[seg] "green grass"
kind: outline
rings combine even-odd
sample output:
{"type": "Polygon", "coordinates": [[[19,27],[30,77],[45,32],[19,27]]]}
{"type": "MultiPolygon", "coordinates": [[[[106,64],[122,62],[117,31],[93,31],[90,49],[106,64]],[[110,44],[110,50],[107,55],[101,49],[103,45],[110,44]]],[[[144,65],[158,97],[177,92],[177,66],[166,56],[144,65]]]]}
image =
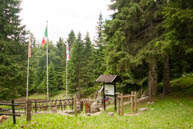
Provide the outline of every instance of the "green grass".
{"type": "MultiPolygon", "coordinates": [[[[15,125],[12,124],[12,118],[0,125],[0,129],[20,129],[22,126],[27,129],[84,129],[193,129],[193,104],[192,97],[188,96],[182,96],[173,94],[174,95],[163,98],[156,98],[155,103],[152,105],[141,104],[137,106],[144,107],[148,107],[148,111],[147,111],[140,115],[136,116],[119,116],[115,113],[113,117],[108,116],[107,113],[108,111],[103,113],[99,116],[87,116],[89,117],[84,116],[72,117],[54,114],[37,114],[32,116],[32,121],[26,123],[25,116],[17,118],[17,124],[15,125]]],[[[125,109],[128,114],[129,111],[129,104],[125,109]]],[[[109,111],[113,110],[110,107],[109,111]]]]}

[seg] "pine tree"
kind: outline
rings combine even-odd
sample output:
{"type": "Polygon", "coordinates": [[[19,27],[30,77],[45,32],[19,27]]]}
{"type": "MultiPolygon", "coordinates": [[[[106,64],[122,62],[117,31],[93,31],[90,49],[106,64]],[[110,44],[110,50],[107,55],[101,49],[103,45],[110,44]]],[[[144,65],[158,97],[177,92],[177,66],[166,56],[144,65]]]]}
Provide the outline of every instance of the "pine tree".
{"type": "Polygon", "coordinates": [[[19,0],[1,0],[0,13],[0,39],[6,40],[23,41],[21,42],[25,41],[25,37],[24,36],[26,33],[25,29],[24,31],[25,26],[21,25],[21,19],[19,18],[19,14],[21,10],[20,7],[20,5],[21,1],[19,0]]]}
{"type": "Polygon", "coordinates": [[[123,88],[129,84],[136,87],[136,84],[145,78],[147,73],[145,73],[148,69],[144,67],[148,63],[150,67],[149,75],[149,81],[153,80],[149,85],[151,93],[149,95],[156,93],[157,78],[156,80],[157,75],[151,74],[152,72],[156,72],[157,64],[154,60],[157,53],[155,51],[151,51],[152,53],[145,54],[148,56],[139,54],[141,49],[144,51],[148,51],[155,47],[151,46],[156,42],[156,38],[160,36],[162,31],[160,25],[162,18],[160,14],[160,10],[159,8],[160,4],[155,2],[154,0],[143,0],[139,1],[123,0],[116,0],[110,7],[111,9],[116,11],[112,16],[112,20],[107,21],[105,27],[106,39],[108,42],[106,51],[107,55],[106,57],[107,73],[116,74],[120,75],[123,81],[122,84],[123,88]],[[143,74],[136,74],[140,71],[137,70],[140,69],[143,74]],[[151,69],[151,67],[152,66],[155,68],[151,69]],[[154,63],[151,62],[154,61],[154,63]]]}
{"type": "Polygon", "coordinates": [[[89,94],[88,92],[90,87],[91,88],[93,85],[95,80],[94,71],[93,73],[94,69],[94,59],[93,55],[94,53],[94,49],[91,43],[90,36],[89,38],[89,34],[88,32],[84,40],[83,56],[82,58],[83,58],[82,62],[83,60],[83,67],[82,65],[83,69],[82,67],[83,73],[82,73],[83,75],[82,84],[84,87],[86,91],[84,94],[85,96],[85,94],[89,94]]]}
{"type": "Polygon", "coordinates": [[[51,96],[53,96],[56,91],[58,91],[57,85],[56,82],[57,84],[56,79],[56,75],[54,65],[52,62],[49,64],[49,91],[51,96]]]}
{"type": "Polygon", "coordinates": [[[59,40],[56,45],[57,49],[56,50],[56,57],[54,57],[58,60],[56,60],[57,62],[53,65],[55,66],[56,74],[57,87],[59,90],[64,89],[65,85],[65,80],[64,76],[65,78],[66,64],[66,54],[65,56],[66,51],[66,47],[62,38],[59,38],[59,40]]]}
{"type": "Polygon", "coordinates": [[[19,51],[23,49],[21,44],[17,42],[11,42],[1,41],[0,39],[0,87],[1,93],[0,98],[5,99],[9,99],[22,96],[23,95],[25,95],[25,87],[22,87],[26,85],[26,72],[25,70],[26,66],[24,66],[23,59],[20,57],[22,57],[19,51]]]}
{"type": "Polygon", "coordinates": [[[71,49],[71,58],[68,65],[68,73],[69,87],[71,88],[69,88],[72,93],[74,92],[78,92],[79,96],[80,96],[82,84],[82,79],[81,81],[83,74],[82,75],[83,70],[82,72],[83,64],[83,42],[81,38],[81,34],[79,32],[78,36],[71,49]]]}
{"type": "Polygon", "coordinates": [[[97,78],[102,74],[103,74],[105,70],[105,65],[104,67],[105,62],[104,55],[105,42],[104,37],[104,23],[103,18],[101,13],[100,12],[99,17],[97,23],[98,24],[96,28],[97,30],[97,36],[95,42],[94,58],[94,62],[95,66],[94,68],[95,78],[97,78]]]}
{"type": "Polygon", "coordinates": [[[20,1],[16,0],[11,0],[7,1],[5,0],[1,0],[0,9],[0,44],[1,48],[0,52],[1,56],[0,69],[1,73],[0,77],[1,85],[0,83],[0,88],[2,91],[0,98],[8,99],[18,97],[24,95],[25,95],[25,91],[26,79],[27,49],[27,45],[25,43],[25,38],[26,34],[25,29],[23,25],[21,25],[21,21],[19,17],[20,7],[20,1]]]}
{"type": "Polygon", "coordinates": [[[72,46],[76,39],[76,38],[75,34],[73,30],[72,29],[68,36],[67,41],[67,42],[68,43],[70,50],[72,46]]]}

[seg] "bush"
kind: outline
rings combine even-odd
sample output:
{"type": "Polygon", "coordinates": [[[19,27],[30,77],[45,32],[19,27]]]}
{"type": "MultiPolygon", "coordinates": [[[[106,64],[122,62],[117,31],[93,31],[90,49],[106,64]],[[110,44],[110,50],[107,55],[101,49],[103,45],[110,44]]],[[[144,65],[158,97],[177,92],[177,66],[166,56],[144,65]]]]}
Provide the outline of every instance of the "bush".
{"type": "MultiPolygon", "coordinates": [[[[184,89],[193,87],[193,74],[185,74],[183,75],[182,76],[182,77],[175,79],[170,81],[170,86],[172,89],[176,89],[174,88],[179,89],[184,89]]],[[[158,84],[158,87],[163,87],[163,82],[162,82],[158,84]]]]}
{"type": "Polygon", "coordinates": [[[189,88],[193,86],[193,74],[186,74],[188,75],[183,75],[183,76],[177,79],[170,81],[170,86],[173,88],[189,88]]]}

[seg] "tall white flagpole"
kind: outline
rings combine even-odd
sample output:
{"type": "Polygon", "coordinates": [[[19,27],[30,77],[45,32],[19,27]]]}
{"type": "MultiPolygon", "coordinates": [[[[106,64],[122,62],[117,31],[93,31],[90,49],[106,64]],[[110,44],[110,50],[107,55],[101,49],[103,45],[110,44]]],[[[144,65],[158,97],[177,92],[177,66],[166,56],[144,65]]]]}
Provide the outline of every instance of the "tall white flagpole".
{"type": "Polygon", "coordinates": [[[67,71],[68,66],[67,63],[68,65],[68,60],[69,56],[68,58],[69,54],[69,47],[67,42],[66,45],[66,99],[68,96],[68,77],[67,79],[68,73],[68,69],[67,71]]]}
{"type": "MultiPolygon", "coordinates": [[[[67,92],[68,91],[68,80],[67,80],[67,75],[69,75],[67,74],[67,69],[68,67],[67,67],[67,59],[66,59],[66,99],[68,95],[68,92],[67,92]]],[[[67,58],[67,57],[66,57],[67,58]]]]}
{"type": "MultiPolygon", "coordinates": [[[[49,84],[48,84],[50,82],[48,81],[48,37],[47,37],[46,43],[47,42],[47,99],[49,99],[49,84]]],[[[47,29],[48,29],[48,21],[47,21],[47,29]]],[[[48,30],[47,30],[47,33],[48,33],[48,30]]],[[[49,36],[47,35],[47,36],[49,36]]]]}
{"type": "Polygon", "coordinates": [[[28,99],[28,95],[29,81],[29,55],[30,57],[29,53],[30,55],[29,50],[30,52],[29,48],[30,50],[31,40],[31,36],[29,37],[28,50],[28,57],[27,70],[27,81],[26,94],[26,99],[28,99]]]}

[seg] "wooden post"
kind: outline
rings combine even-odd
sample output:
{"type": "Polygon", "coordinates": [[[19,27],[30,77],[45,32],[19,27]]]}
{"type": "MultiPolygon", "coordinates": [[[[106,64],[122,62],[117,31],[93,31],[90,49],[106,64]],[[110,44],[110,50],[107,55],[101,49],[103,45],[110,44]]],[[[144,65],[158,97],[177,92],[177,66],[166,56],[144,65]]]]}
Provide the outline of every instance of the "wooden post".
{"type": "Polygon", "coordinates": [[[91,107],[89,102],[86,102],[85,105],[85,113],[90,113],[92,111],[90,109],[91,107]]]}
{"type": "Polygon", "coordinates": [[[118,107],[117,105],[118,109],[117,112],[119,116],[120,114],[120,97],[119,99],[120,95],[116,95],[119,97],[117,97],[118,103],[118,107]]]}
{"type": "Polygon", "coordinates": [[[77,115],[77,98],[75,94],[74,101],[74,113],[76,117],[77,115]]]}
{"type": "Polygon", "coordinates": [[[51,102],[52,104],[52,109],[54,106],[54,100],[52,98],[51,102]]]}
{"type": "Polygon", "coordinates": [[[123,94],[121,94],[121,116],[125,115],[124,114],[123,105],[123,94]]]}
{"type": "Polygon", "coordinates": [[[59,110],[58,107],[57,103],[57,99],[56,98],[55,103],[56,109],[59,110]]]}
{"type": "Polygon", "coordinates": [[[12,102],[12,111],[13,119],[13,123],[16,124],[16,122],[15,109],[14,100],[10,101],[12,102]]]}
{"type": "Polygon", "coordinates": [[[74,98],[72,96],[72,105],[71,106],[73,111],[74,109],[74,98]]]}
{"type": "Polygon", "coordinates": [[[134,109],[133,105],[134,107],[133,100],[134,100],[133,97],[133,91],[131,91],[131,111],[133,114],[133,107],[134,109]]]}
{"type": "Polygon", "coordinates": [[[61,98],[60,100],[60,105],[61,111],[63,109],[62,104],[61,98]]]}
{"type": "Polygon", "coordinates": [[[103,99],[104,111],[106,110],[105,97],[105,85],[103,84],[104,85],[103,92],[103,99]]]}
{"type": "Polygon", "coordinates": [[[31,114],[32,108],[32,104],[31,100],[27,100],[27,116],[26,120],[29,121],[31,121],[31,114]]]}
{"type": "MultiPolygon", "coordinates": [[[[63,104],[63,108],[65,111],[67,103],[64,99],[63,104]]],[[[70,103],[69,102],[69,104],[70,104],[70,103]]]]}
{"type": "Polygon", "coordinates": [[[138,111],[137,110],[137,94],[135,90],[134,95],[134,112],[138,111]]]}
{"type": "Polygon", "coordinates": [[[130,104],[131,102],[131,112],[133,112],[133,101],[132,98],[133,100],[132,94],[133,96],[133,91],[131,91],[130,104]]]}
{"type": "Polygon", "coordinates": [[[80,101],[80,108],[82,112],[83,110],[83,101],[80,101]]]}
{"type": "Polygon", "coordinates": [[[133,114],[135,111],[135,92],[133,90],[133,114]]]}
{"type": "Polygon", "coordinates": [[[114,83],[114,105],[115,107],[114,108],[116,112],[117,108],[117,104],[116,99],[117,101],[116,96],[117,98],[116,91],[116,83],[114,83]]]}
{"type": "Polygon", "coordinates": [[[35,113],[37,113],[37,100],[35,100],[35,113]]]}

